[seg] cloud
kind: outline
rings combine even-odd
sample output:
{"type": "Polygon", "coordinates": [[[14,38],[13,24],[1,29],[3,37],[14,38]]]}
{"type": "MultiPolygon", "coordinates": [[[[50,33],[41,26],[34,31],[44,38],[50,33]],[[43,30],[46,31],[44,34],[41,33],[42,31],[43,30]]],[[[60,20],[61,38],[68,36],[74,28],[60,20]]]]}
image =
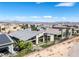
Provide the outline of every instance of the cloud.
{"type": "Polygon", "coordinates": [[[43,18],[45,18],[50,19],[54,17],[50,16],[43,16],[43,18]]]}
{"type": "Polygon", "coordinates": [[[14,18],[19,19],[24,19],[28,17],[26,16],[17,16],[14,18]]]}
{"type": "Polygon", "coordinates": [[[40,19],[52,19],[54,17],[50,16],[31,16],[28,18],[40,19]]]}
{"type": "Polygon", "coordinates": [[[16,16],[15,20],[16,18],[16,20],[25,21],[49,21],[49,22],[53,20],[51,19],[56,19],[54,17],[49,15],[50,16],[16,16]]]}
{"type": "Polygon", "coordinates": [[[59,17],[57,17],[49,15],[50,16],[14,16],[8,17],[7,15],[4,19],[4,17],[1,18],[0,16],[0,19],[5,20],[16,21],[14,20],[21,21],[36,21],[40,22],[38,21],[43,22],[51,22],[59,19],[59,17]]]}
{"type": "Polygon", "coordinates": [[[75,2],[62,2],[64,3],[60,3],[54,6],[59,7],[61,6],[62,8],[63,6],[67,7],[71,7],[75,5],[75,2]]]}
{"type": "Polygon", "coordinates": [[[38,18],[41,18],[41,16],[31,16],[28,18],[36,18],[34,19],[38,18]]]}
{"type": "Polygon", "coordinates": [[[63,20],[66,20],[66,17],[62,17],[63,20]]]}

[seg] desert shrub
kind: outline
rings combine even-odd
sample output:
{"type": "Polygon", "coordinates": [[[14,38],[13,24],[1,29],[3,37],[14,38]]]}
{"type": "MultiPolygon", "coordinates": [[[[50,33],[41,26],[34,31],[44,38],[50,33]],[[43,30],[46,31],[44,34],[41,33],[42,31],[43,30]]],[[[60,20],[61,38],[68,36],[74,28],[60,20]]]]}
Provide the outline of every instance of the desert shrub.
{"type": "Polygon", "coordinates": [[[21,50],[26,48],[27,46],[26,47],[26,42],[22,40],[18,41],[18,44],[17,44],[21,50]]]}
{"type": "Polygon", "coordinates": [[[22,51],[17,52],[17,53],[16,57],[20,57],[28,54],[34,51],[32,51],[33,46],[31,45],[33,45],[32,42],[28,42],[20,41],[19,46],[21,50],[22,51]]]}

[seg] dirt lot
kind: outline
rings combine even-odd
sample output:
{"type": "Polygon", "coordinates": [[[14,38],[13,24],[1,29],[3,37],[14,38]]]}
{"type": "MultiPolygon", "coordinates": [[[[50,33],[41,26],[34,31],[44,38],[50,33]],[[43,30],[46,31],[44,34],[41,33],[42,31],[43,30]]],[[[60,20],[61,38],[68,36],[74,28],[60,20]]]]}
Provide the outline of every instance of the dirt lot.
{"type": "Polygon", "coordinates": [[[63,42],[49,47],[44,49],[44,50],[34,52],[28,55],[24,56],[25,57],[61,57],[62,55],[62,57],[66,56],[64,57],[69,56],[69,53],[71,49],[75,44],[79,43],[79,36],[77,37],[75,37],[71,39],[69,39],[63,42]]]}

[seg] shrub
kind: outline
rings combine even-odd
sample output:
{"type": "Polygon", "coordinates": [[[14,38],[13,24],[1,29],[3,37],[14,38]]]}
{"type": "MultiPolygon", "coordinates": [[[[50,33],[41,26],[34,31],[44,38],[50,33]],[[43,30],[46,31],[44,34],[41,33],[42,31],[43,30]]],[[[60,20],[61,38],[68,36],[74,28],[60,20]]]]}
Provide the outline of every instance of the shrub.
{"type": "Polygon", "coordinates": [[[53,41],[53,43],[51,42],[49,43],[47,43],[43,45],[41,45],[42,48],[46,48],[51,46],[55,44],[53,41]]]}
{"type": "Polygon", "coordinates": [[[26,42],[22,40],[20,40],[19,42],[18,40],[18,45],[21,50],[26,48],[26,42]]]}
{"type": "Polygon", "coordinates": [[[27,51],[28,50],[24,49],[22,50],[19,52],[18,52],[16,56],[19,57],[23,56],[28,53],[27,52],[27,51]]]}
{"type": "Polygon", "coordinates": [[[19,51],[15,57],[21,57],[26,55],[34,51],[29,51],[26,49],[21,50],[20,53],[19,51]]]}
{"type": "Polygon", "coordinates": [[[28,47],[25,47],[29,50],[30,50],[34,47],[33,46],[32,42],[27,42],[26,45],[28,47]]]}
{"type": "Polygon", "coordinates": [[[21,51],[18,52],[16,56],[19,57],[23,56],[32,52],[34,51],[30,50],[33,48],[32,44],[33,46],[32,42],[26,42],[21,40],[20,42],[19,40],[19,46],[21,50],[21,51]]]}

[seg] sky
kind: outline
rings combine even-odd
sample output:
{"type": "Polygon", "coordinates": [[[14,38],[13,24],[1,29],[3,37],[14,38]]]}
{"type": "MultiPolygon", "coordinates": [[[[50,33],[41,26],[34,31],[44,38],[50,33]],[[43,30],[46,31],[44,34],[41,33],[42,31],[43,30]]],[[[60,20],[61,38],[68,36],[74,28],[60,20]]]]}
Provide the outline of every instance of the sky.
{"type": "Polygon", "coordinates": [[[79,3],[77,2],[0,2],[0,21],[21,21],[26,22],[24,21],[38,22],[79,22],[79,3]]]}

